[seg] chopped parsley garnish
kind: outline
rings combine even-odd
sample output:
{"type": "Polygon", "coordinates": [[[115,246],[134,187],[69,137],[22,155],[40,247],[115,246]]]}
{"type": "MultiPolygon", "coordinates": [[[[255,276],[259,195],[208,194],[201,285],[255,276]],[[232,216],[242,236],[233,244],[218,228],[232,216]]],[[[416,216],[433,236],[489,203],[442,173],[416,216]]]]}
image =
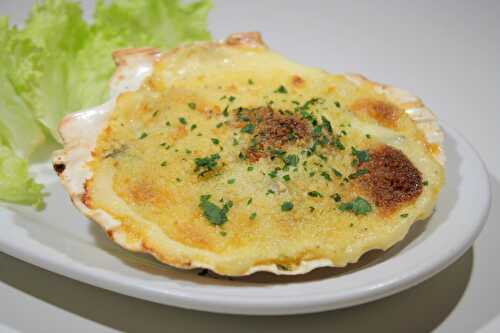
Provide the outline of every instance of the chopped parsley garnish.
{"type": "Polygon", "coordinates": [[[360,197],[356,197],[355,199],[350,202],[342,203],[338,206],[339,210],[343,211],[344,212],[348,211],[353,213],[356,215],[365,215],[372,211],[372,208],[369,202],[368,202],[364,199],[360,197]]]}
{"type": "Polygon", "coordinates": [[[238,155],[238,156],[240,160],[244,160],[247,158],[245,156],[241,151],[238,155]]]}
{"type": "Polygon", "coordinates": [[[281,86],[277,88],[274,92],[275,93],[287,94],[288,92],[285,86],[281,85],[279,85],[281,86]]]}
{"type": "Polygon", "coordinates": [[[323,116],[321,117],[322,121],[322,126],[326,129],[328,133],[332,134],[333,133],[333,129],[331,125],[331,122],[323,116]]]}
{"type": "Polygon", "coordinates": [[[192,102],[188,103],[189,108],[193,110],[197,109],[196,108],[196,104],[192,102]]]}
{"type": "Polygon", "coordinates": [[[408,215],[406,212],[405,214],[401,214],[400,216],[401,218],[405,218],[409,216],[408,215]]]}
{"type": "Polygon", "coordinates": [[[230,179],[226,182],[229,184],[234,184],[236,180],[233,178],[231,179],[230,179]]]}
{"type": "Polygon", "coordinates": [[[281,207],[281,211],[285,212],[290,211],[293,209],[294,205],[293,203],[289,201],[286,201],[282,203],[281,207]]]}
{"type": "Polygon", "coordinates": [[[255,212],[251,213],[249,217],[251,221],[252,220],[255,220],[256,216],[257,218],[257,214],[258,213],[255,212]]]}
{"type": "Polygon", "coordinates": [[[323,196],[320,192],[316,191],[311,191],[307,193],[309,196],[314,197],[323,197],[323,196]]]}
{"type": "Polygon", "coordinates": [[[187,149],[185,150],[186,154],[190,154],[193,152],[189,149],[187,149]]]}
{"type": "Polygon", "coordinates": [[[176,180],[177,182],[181,182],[183,180],[177,177],[176,180]]]}
{"type": "Polygon", "coordinates": [[[225,237],[227,234],[227,232],[225,231],[221,231],[220,234],[221,236],[225,237]]]}
{"type": "Polygon", "coordinates": [[[203,171],[199,174],[202,175],[209,171],[213,170],[217,165],[217,161],[221,158],[219,154],[213,154],[209,156],[202,158],[197,158],[196,157],[195,162],[196,167],[194,172],[203,171]]]}
{"type": "Polygon", "coordinates": [[[159,111],[160,110],[156,110],[153,114],[152,116],[155,117],[158,115],[159,111]]]}
{"type": "Polygon", "coordinates": [[[339,136],[334,136],[332,139],[332,144],[336,149],[340,150],[344,150],[345,148],[345,147],[340,140],[339,136]]]}
{"type": "Polygon", "coordinates": [[[371,137],[371,135],[370,134],[366,134],[366,138],[370,139],[371,137]]]}
{"type": "Polygon", "coordinates": [[[249,198],[247,202],[247,205],[250,205],[252,203],[253,199],[254,198],[249,198]]]}
{"type": "Polygon", "coordinates": [[[323,171],[319,174],[328,181],[332,181],[332,178],[331,177],[327,172],[323,171]]]}
{"type": "Polygon", "coordinates": [[[221,123],[216,124],[216,128],[221,128],[222,127],[224,123],[223,122],[219,122],[221,123]]]}
{"type": "Polygon", "coordinates": [[[239,144],[239,141],[235,138],[233,138],[233,146],[235,146],[239,144]]]}
{"type": "Polygon", "coordinates": [[[147,137],[149,135],[147,133],[143,132],[139,137],[139,139],[143,139],[147,137]]]}
{"type": "Polygon", "coordinates": [[[191,132],[192,131],[197,128],[197,124],[192,124],[190,128],[191,132]]]}
{"type": "Polygon", "coordinates": [[[168,121],[164,124],[167,126],[171,126],[171,125],[170,121],[168,121]]]}
{"type": "Polygon", "coordinates": [[[235,101],[236,97],[232,96],[229,96],[228,100],[230,101],[228,102],[232,102],[235,101]]]}
{"type": "Polygon", "coordinates": [[[266,195],[273,194],[275,194],[275,191],[271,189],[267,189],[269,190],[266,192],[266,195]]]}
{"type": "Polygon", "coordinates": [[[221,225],[227,222],[227,214],[229,210],[232,206],[232,201],[227,201],[229,202],[223,204],[222,208],[211,202],[209,200],[211,196],[209,195],[200,195],[200,201],[199,206],[202,210],[203,214],[211,224],[216,225],[221,225]]]}
{"type": "Polygon", "coordinates": [[[220,143],[219,139],[215,138],[211,138],[211,142],[216,145],[218,145],[220,143]]]}
{"type": "Polygon", "coordinates": [[[331,198],[336,202],[340,202],[341,200],[341,195],[340,197],[339,193],[333,193],[335,194],[331,195],[331,198]]]}
{"type": "Polygon", "coordinates": [[[293,167],[297,166],[299,162],[299,158],[297,155],[293,154],[289,154],[284,157],[283,160],[286,166],[293,166],[293,167]]]}
{"type": "Polygon", "coordinates": [[[162,161],[160,165],[161,166],[163,167],[167,165],[167,162],[166,161],[162,161]]]}
{"type": "Polygon", "coordinates": [[[336,101],[334,103],[337,108],[340,108],[341,106],[340,102],[336,101]]]}
{"type": "Polygon", "coordinates": [[[335,176],[338,177],[342,177],[342,173],[337,170],[334,168],[332,168],[332,172],[333,171],[335,176]]]}
{"type": "Polygon", "coordinates": [[[272,178],[278,177],[277,176],[278,169],[277,171],[276,169],[272,171],[267,174],[272,178]]]}
{"type": "Polygon", "coordinates": [[[184,125],[188,124],[187,123],[187,122],[186,118],[182,117],[180,117],[179,120],[180,123],[184,125]]]}
{"type": "Polygon", "coordinates": [[[253,85],[254,83],[255,82],[251,79],[248,79],[248,83],[249,85],[253,85]]]}
{"type": "Polygon", "coordinates": [[[254,167],[252,166],[248,166],[247,169],[247,171],[253,171],[254,169],[254,167]]]}
{"type": "Polygon", "coordinates": [[[428,186],[429,182],[428,181],[424,181],[422,182],[423,186],[428,186]]]}
{"type": "Polygon", "coordinates": [[[291,179],[289,175],[287,175],[289,174],[285,175],[282,177],[284,181],[288,181],[287,182],[291,180],[289,179],[291,179]]]}
{"type": "Polygon", "coordinates": [[[255,125],[251,124],[246,124],[241,130],[241,132],[251,134],[253,133],[255,129],[255,125]]]}
{"type": "Polygon", "coordinates": [[[351,153],[354,157],[355,155],[355,159],[353,162],[353,166],[354,165],[359,164],[366,162],[370,160],[370,158],[369,154],[367,150],[358,150],[354,147],[351,147],[351,153]],[[358,162],[355,162],[354,161],[357,161],[358,162]]]}
{"type": "Polygon", "coordinates": [[[363,175],[368,173],[368,170],[366,169],[358,169],[357,171],[353,173],[348,176],[349,179],[354,179],[359,177],[363,175]]]}

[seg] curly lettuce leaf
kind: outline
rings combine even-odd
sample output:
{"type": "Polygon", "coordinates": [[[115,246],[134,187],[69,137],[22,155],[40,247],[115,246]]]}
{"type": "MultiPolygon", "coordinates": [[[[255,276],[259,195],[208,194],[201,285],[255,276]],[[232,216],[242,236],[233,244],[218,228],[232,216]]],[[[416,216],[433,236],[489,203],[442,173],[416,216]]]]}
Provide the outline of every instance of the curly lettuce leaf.
{"type": "Polygon", "coordinates": [[[172,48],[183,42],[189,42],[210,39],[210,35],[206,28],[206,20],[208,12],[212,6],[211,1],[198,1],[184,6],[179,0],[149,0],[141,1],[127,0],[117,1],[107,4],[104,0],[100,0],[96,2],[95,17],[95,30],[109,38],[120,37],[123,42],[121,46],[149,46],[163,48],[172,48]]]}
{"type": "Polygon", "coordinates": [[[43,200],[42,185],[36,183],[29,175],[27,161],[16,156],[16,155],[11,149],[4,145],[0,145],[0,200],[14,203],[34,205],[36,207],[41,207],[43,200]]]}
{"type": "Polygon", "coordinates": [[[5,17],[0,20],[0,135],[1,141],[5,142],[20,156],[26,158],[40,145],[45,141],[45,137],[41,127],[33,115],[30,108],[19,95],[22,87],[21,81],[29,81],[32,77],[32,72],[31,60],[25,61],[33,57],[33,45],[27,40],[17,39],[16,30],[9,28],[8,22],[5,17]]]}

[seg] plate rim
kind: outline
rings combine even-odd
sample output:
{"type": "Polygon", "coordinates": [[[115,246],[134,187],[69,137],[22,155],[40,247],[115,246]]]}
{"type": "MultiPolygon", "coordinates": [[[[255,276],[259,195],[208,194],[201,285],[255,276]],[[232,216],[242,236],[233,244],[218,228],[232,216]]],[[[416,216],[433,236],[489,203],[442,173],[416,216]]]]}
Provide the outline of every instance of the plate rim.
{"type": "MultiPolygon", "coordinates": [[[[158,290],[151,286],[139,285],[135,282],[135,278],[119,276],[118,280],[113,272],[104,274],[92,268],[77,263],[68,266],[61,260],[46,258],[34,251],[17,246],[15,242],[5,242],[0,239],[0,251],[46,270],[101,288],[107,289],[122,294],[162,304],[190,309],[228,314],[265,315],[278,315],[311,313],[348,307],[376,300],[396,293],[409,288],[427,279],[441,271],[453,263],[469,249],[484,227],[491,206],[491,191],[488,172],[484,162],[477,151],[462,134],[452,127],[440,124],[447,134],[457,142],[457,146],[463,145],[475,159],[469,163],[478,163],[480,167],[476,170],[478,175],[477,184],[484,192],[482,204],[467,234],[463,234],[460,240],[456,241],[455,247],[448,247],[447,252],[430,259],[428,264],[418,269],[393,278],[387,281],[373,281],[367,285],[343,292],[314,294],[303,298],[292,295],[254,299],[246,297],[224,293],[209,291],[204,294],[193,295],[181,289],[167,290],[158,290]]],[[[407,251],[406,257],[418,250],[417,246],[407,251]]],[[[297,283],[302,285],[315,283],[319,281],[297,283]]],[[[383,262],[373,266],[384,266],[383,262]]],[[[276,288],[286,288],[281,285],[276,288]]]]}

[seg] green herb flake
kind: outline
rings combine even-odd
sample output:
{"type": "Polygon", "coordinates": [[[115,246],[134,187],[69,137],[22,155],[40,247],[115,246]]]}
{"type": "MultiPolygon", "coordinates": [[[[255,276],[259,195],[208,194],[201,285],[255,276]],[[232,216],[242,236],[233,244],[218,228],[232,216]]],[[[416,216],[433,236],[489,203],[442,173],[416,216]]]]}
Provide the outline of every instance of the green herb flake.
{"type": "Polygon", "coordinates": [[[366,138],[370,139],[371,137],[371,135],[370,134],[366,134],[366,138]]]}
{"type": "Polygon", "coordinates": [[[328,119],[323,116],[321,117],[322,121],[322,126],[326,129],[328,133],[332,134],[333,133],[333,129],[331,123],[328,119]]]}
{"type": "Polygon", "coordinates": [[[359,164],[366,162],[370,160],[370,158],[369,154],[367,150],[358,150],[354,147],[351,147],[351,154],[355,157],[359,164]]]}
{"type": "Polygon", "coordinates": [[[336,149],[341,150],[345,150],[345,147],[340,140],[341,139],[337,136],[334,136],[332,140],[332,144],[336,149]]]}
{"type": "Polygon", "coordinates": [[[139,137],[139,139],[143,139],[147,137],[149,135],[145,132],[143,132],[139,137]]]}
{"type": "Polygon", "coordinates": [[[341,201],[341,197],[339,193],[333,193],[335,194],[331,195],[331,197],[335,202],[339,202],[341,201]]]}
{"type": "Polygon", "coordinates": [[[232,205],[231,201],[223,204],[222,208],[213,203],[209,201],[211,196],[209,195],[200,195],[200,201],[199,206],[202,210],[203,214],[211,224],[216,225],[222,225],[227,222],[227,214],[232,205]]]}
{"type": "Polygon", "coordinates": [[[233,179],[229,179],[227,182],[227,184],[234,184],[236,181],[236,179],[232,178],[233,179]]]}
{"type": "Polygon", "coordinates": [[[337,177],[341,177],[343,176],[342,173],[337,170],[338,169],[332,168],[332,170],[335,176],[337,177]]]}
{"type": "Polygon", "coordinates": [[[211,138],[211,142],[215,145],[219,145],[220,141],[219,139],[215,138],[211,138]]]}
{"type": "Polygon", "coordinates": [[[401,218],[405,218],[408,217],[409,214],[405,213],[406,214],[401,214],[400,216],[401,218]]]}
{"type": "Polygon", "coordinates": [[[247,206],[251,204],[253,200],[253,198],[249,198],[247,202],[247,206]]]}
{"type": "Polygon", "coordinates": [[[195,130],[197,128],[197,124],[192,124],[190,128],[191,131],[195,130]]]}
{"type": "Polygon", "coordinates": [[[248,79],[248,84],[250,85],[254,85],[254,81],[252,79],[248,79]]]}
{"type": "Polygon", "coordinates": [[[170,121],[168,121],[164,124],[167,126],[171,126],[171,125],[170,121]]]}
{"type": "Polygon", "coordinates": [[[286,212],[291,211],[293,209],[294,205],[293,203],[289,201],[286,201],[282,203],[281,207],[281,211],[286,212]]]}
{"type": "Polygon", "coordinates": [[[323,197],[323,196],[320,192],[316,191],[311,191],[307,193],[309,196],[314,197],[323,197]]]}
{"type": "Polygon", "coordinates": [[[221,123],[216,124],[216,128],[221,128],[222,127],[224,123],[223,122],[219,122],[221,123]]]}
{"type": "Polygon", "coordinates": [[[285,175],[282,177],[284,181],[288,181],[287,182],[291,180],[291,178],[288,174],[286,175],[285,175]]]}
{"type": "Polygon", "coordinates": [[[339,204],[338,209],[344,212],[349,211],[355,214],[356,215],[365,215],[372,211],[372,208],[369,202],[368,202],[364,199],[360,197],[356,197],[353,201],[339,204]]]}
{"type": "Polygon", "coordinates": [[[226,231],[220,231],[220,233],[219,234],[224,237],[228,234],[227,233],[226,231]]]}
{"type": "Polygon", "coordinates": [[[159,110],[157,110],[153,113],[152,117],[156,117],[159,113],[159,110]]]}
{"type": "Polygon", "coordinates": [[[255,125],[251,124],[246,124],[241,130],[241,132],[251,134],[253,133],[255,129],[255,125]]]}
{"type": "Polygon", "coordinates": [[[178,177],[176,179],[177,182],[182,182],[182,179],[178,177]]]}
{"type": "Polygon", "coordinates": [[[258,213],[254,212],[250,214],[249,219],[251,220],[255,220],[257,216],[257,214],[258,213]]]}
{"type": "Polygon", "coordinates": [[[196,108],[196,104],[194,102],[190,102],[189,104],[188,102],[188,107],[193,110],[197,109],[196,108]]]}
{"type": "Polygon", "coordinates": [[[358,169],[357,171],[353,173],[348,176],[349,179],[354,179],[359,177],[368,173],[368,170],[366,169],[358,169]]]}
{"type": "Polygon", "coordinates": [[[206,174],[205,173],[212,170],[217,166],[217,162],[220,158],[220,154],[213,154],[209,156],[201,158],[195,158],[195,172],[202,171],[200,175],[206,174]]]}
{"type": "Polygon", "coordinates": [[[166,161],[162,161],[160,164],[161,167],[163,167],[167,165],[167,162],[166,161]]]}
{"type": "Polygon", "coordinates": [[[423,186],[428,186],[429,182],[427,180],[422,182],[423,186]]]}
{"type": "Polygon", "coordinates": [[[329,173],[328,173],[324,171],[323,170],[320,174],[324,179],[328,181],[332,181],[332,179],[329,173]]]}
{"type": "Polygon", "coordinates": [[[187,121],[186,118],[182,117],[179,117],[179,122],[184,125],[187,125],[187,121]]]}
{"type": "Polygon", "coordinates": [[[248,170],[249,172],[254,170],[254,167],[252,166],[248,166],[247,168],[247,172],[248,170]]]}
{"type": "Polygon", "coordinates": [[[281,86],[277,88],[274,92],[275,93],[287,94],[288,92],[285,86],[281,85],[279,85],[281,86]]]}
{"type": "Polygon", "coordinates": [[[276,178],[277,176],[278,169],[277,171],[276,169],[272,171],[267,174],[272,178],[276,178]]]}
{"type": "Polygon", "coordinates": [[[293,167],[297,166],[299,162],[299,158],[297,155],[293,154],[289,154],[284,157],[283,160],[284,161],[286,166],[293,166],[293,167]]]}
{"type": "Polygon", "coordinates": [[[233,96],[229,96],[228,99],[230,103],[231,101],[231,103],[235,101],[236,99],[237,98],[233,96]]]}
{"type": "Polygon", "coordinates": [[[239,145],[239,141],[235,138],[233,138],[233,146],[235,146],[239,145]]]}
{"type": "Polygon", "coordinates": [[[339,101],[335,101],[334,103],[337,108],[340,108],[341,106],[340,102],[339,101]]]}

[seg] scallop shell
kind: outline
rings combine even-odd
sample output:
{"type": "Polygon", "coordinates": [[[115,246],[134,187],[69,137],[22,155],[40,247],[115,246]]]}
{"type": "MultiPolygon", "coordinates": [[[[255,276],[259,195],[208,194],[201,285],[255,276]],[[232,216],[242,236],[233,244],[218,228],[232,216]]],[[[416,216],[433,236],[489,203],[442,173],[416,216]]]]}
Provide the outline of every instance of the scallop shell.
{"type": "MultiPolygon", "coordinates": [[[[64,148],[53,153],[53,165],[75,206],[88,217],[100,225],[111,239],[126,249],[137,252],[149,253],[159,260],[181,268],[204,268],[213,269],[205,264],[190,262],[189,264],[164,260],[161,254],[151,248],[144,246],[144,241],[130,243],[119,228],[121,223],[105,212],[100,210],[89,209],[83,202],[85,190],[85,183],[92,175],[86,164],[92,157],[91,153],[95,146],[98,135],[105,125],[109,116],[113,110],[116,97],[123,92],[137,89],[148,75],[152,72],[155,61],[162,54],[157,49],[149,48],[117,50],[113,55],[117,68],[110,82],[110,100],[100,106],[67,115],[60,123],[59,132],[64,142],[64,148]]],[[[445,157],[442,147],[444,136],[433,113],[425,107],[419,98],[404,90],[386,85],[373,82],[358,74],[345,74],[346,78],[357,84],[365,82],[371,82],[376,90],[386,95],[390,101],[396,104],[405,110],[423,134],[428,143],[436,146],[434,156],[440,164],[444,165],[445,157]]],[[[276,264],[253,266],[244,275],[248,275],[260,271],[265,271],[280,275],[296,275],[306,273],[316,268],[334,266],[330,259],[318,259],[307,261],[302,261],[294,270],[281,270],[276,264]]],[[[256,33],[241,33],[232,35],[222,42],[206,43],[211,46],[216,46],[221,43],[228,45],[244,44],[248,47],[263,46],[260,34],[256,33]]],[[[404,238],[408,230],[402,230],[397,241],[404,238]]],[[[391,247],[393,243],[383,250],[391,247]]]]}

